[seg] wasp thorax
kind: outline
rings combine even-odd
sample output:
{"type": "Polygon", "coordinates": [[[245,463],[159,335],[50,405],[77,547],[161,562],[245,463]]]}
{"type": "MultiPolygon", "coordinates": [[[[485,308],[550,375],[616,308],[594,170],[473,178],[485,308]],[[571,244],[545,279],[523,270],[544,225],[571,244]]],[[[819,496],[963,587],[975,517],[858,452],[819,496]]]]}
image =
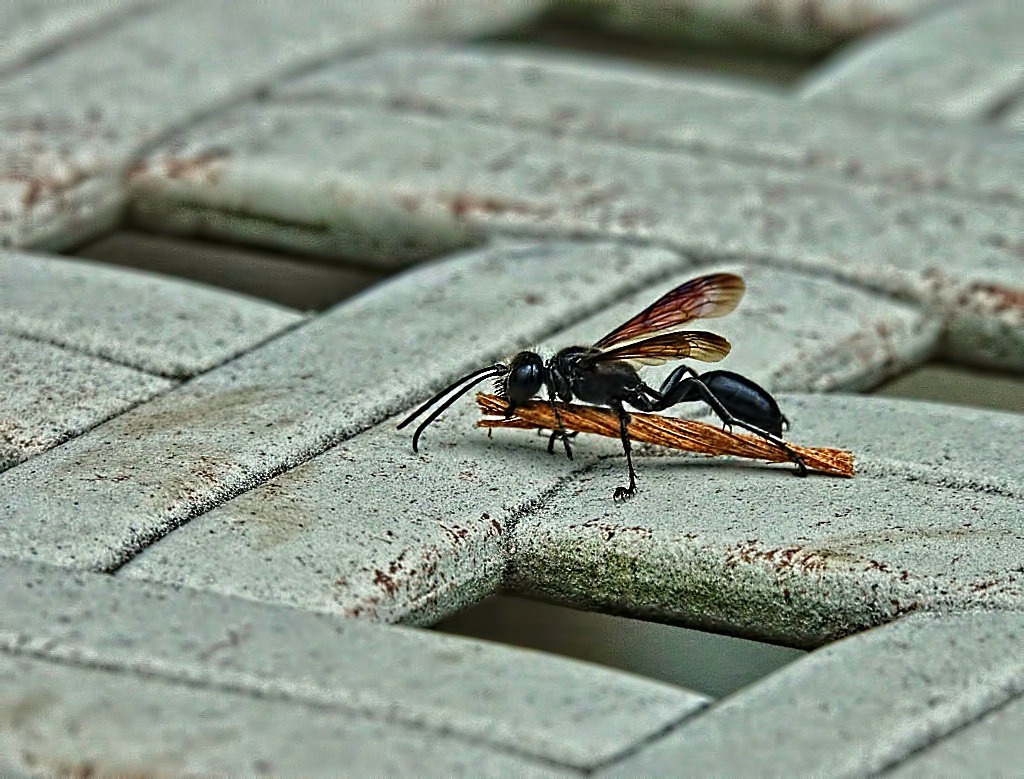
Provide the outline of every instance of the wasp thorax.
{"type": "Polygon", "coordinates": [[[536,395],[540,390],[543,383],[543,377],[544,367],[542,358],[534,352],[524,351],[514,356],[510,364],[504,387],[507,399],[513,404],[525,403],[536,395]]]}

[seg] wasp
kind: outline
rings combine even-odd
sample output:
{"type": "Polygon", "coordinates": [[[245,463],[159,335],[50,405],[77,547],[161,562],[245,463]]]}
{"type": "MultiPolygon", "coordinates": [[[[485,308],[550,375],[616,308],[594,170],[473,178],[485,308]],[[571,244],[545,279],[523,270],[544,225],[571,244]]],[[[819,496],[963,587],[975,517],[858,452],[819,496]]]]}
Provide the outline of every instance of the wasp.
{"type": "Polygon", "coordinates": [[[631,456],[632,448],[628,432],[630,417],[625,405],[644,412],[659,412],[683,402],[704,401],[728,429],[737,425],[781,448],[797,466],[797,475],[807,475],[804,460],[780,438],[788,421],[770,393],[741,374],[719,370],[700,373],[687,366],[679,366],[668,375],[657,390],[644,382],[638,371],[643,367],[686,358],[715,363],[727,355],[732,347],[727,339],[711,332],[682,329],[691,320],[721,317],[735,310],[746,289],[741,277],[727,273],[717,273],[694,278],[667,292],[647,308],[589,346],[568,346],[546,360],[534,351],[521,351],[506,363],[498,363],[467,374],[428,400],[397,426],[401,430],[448,395],[415,430],[412,443],[416,452],[422,432],[461,396],[486,379],[497,379],[496,391],[508,402],[507,417],[514,415],[515,407],[536,397],[544,389],[558,425],[549,438],[548,451],[553,454],[555,442],[561,440],[568,458],[572,460],[571,433],[565,429],[554,400],[583,402],[609,408],[618,416],[621,442],[626,458],[629,482],[613,491],[614,500],[626,500],[637,493],[636,475],[631,456]]]}

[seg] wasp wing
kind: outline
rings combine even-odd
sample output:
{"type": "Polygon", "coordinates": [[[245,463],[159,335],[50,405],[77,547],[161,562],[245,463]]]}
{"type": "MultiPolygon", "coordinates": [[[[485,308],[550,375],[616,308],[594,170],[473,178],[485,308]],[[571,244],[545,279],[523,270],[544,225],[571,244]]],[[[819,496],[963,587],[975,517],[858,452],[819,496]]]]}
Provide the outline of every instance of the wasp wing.
{"type": "Polygon", "coordinates": [[[588,364],[594,364],[611,361],[625,361],[640,365],[657,365],[669,361],[688,358],[709,362],[717,362],[726,356],[732,348],[730,342],[723,337],[713,333],[701,331],[677,331],[663,334],[634,342],[586,356],[581,362],[588,364]]]}
{"type": "Polygon", "coordinates": [[[603,350],[616,345],[679,329],[685,323],[696,318],[712,318],[726,315],[735,309],[745,291],[745,285],[742,279],[734,274],[716,273],[692,279],[670,291],[634,317],[596,342],[593,347],[603,350]]]}

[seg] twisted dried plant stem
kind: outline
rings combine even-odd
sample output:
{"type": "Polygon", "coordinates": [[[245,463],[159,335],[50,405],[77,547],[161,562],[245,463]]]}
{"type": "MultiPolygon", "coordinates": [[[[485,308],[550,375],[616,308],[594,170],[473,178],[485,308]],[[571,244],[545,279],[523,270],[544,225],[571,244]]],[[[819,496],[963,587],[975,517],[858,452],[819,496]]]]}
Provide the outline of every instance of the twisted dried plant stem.
{"type": "MultiPolygon", "coordinates": [[[[724,455],[775,462],[790,462],[786,453],[758,436],[731,432],[702,422],[631,411],[628,432],[632,440],[708,455],[724,455]]],[[[478,427],[491,428],[554,429],[558,426],[549,403],[533,401],[517,406],[513,418],[504,418],[508,406],[505,400],[494,395],[479,393],[476,398],[484,417],[477,422],[478,427]]],[[[568,430],[590,433],[615,438],[619,438],[619,423],[615,413],[602,408],[557,402],[557,406],[563,423],[568,430]]],[[[834,448],[804,447],[787,441],[788,445],[803,458],[807,469],[831,475],[850,477],[854,475],[853,454],[848,451],[834,448]]]]}

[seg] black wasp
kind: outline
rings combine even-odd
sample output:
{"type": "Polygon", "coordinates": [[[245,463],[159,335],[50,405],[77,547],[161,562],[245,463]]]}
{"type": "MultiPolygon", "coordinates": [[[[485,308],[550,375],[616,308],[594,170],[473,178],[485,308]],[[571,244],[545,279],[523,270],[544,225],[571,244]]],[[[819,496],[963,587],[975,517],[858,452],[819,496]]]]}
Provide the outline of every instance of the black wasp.
{"type": "Polygon", "coordinates": [[[734,274],[718,273],[691,279],[662,296],[650,306],[592,345],[566,347],[546,361],[534,351],[521,351],[507,364],[501,362],[466,375],[427,401],[397,427],[402,429],[449,393],[455,391],[420,424],[412,437],[415,452],[424,429],[470,388],[489,378],[499,378],[497,390],[509,403],[506,416],[512,415],[516,406],[534,398],[544,387],[560,428],[550,433],[549,453],[559,438],[571,460],[570,434],[562,425],[555,399],[570,403],[573,399],[611,408],[619,418],[621,441],[627,461],[629,484],[614,491],[615,500],[632,497],[636,492],[636,480],[627,428],[630,417],[623,404],[645,412],[658,412],[682,402],[705,401],[726,426],[740,426],[784,450],[797,465],[799,475],[807,474],[802,458],[781,439],[783,424],[789,425],[773,396],[750,379],[730,371],[711,371],[700,374],[686,366],[677,367],[656,390],[643,382],[638,373],[639,367],[688,358],[709,362],[720,361],[732,349],[727,339],[710,332],[681,330],[682,325],[694,319],[722,317],[734,310],[745,292],[744,280],[734,274]]]}

